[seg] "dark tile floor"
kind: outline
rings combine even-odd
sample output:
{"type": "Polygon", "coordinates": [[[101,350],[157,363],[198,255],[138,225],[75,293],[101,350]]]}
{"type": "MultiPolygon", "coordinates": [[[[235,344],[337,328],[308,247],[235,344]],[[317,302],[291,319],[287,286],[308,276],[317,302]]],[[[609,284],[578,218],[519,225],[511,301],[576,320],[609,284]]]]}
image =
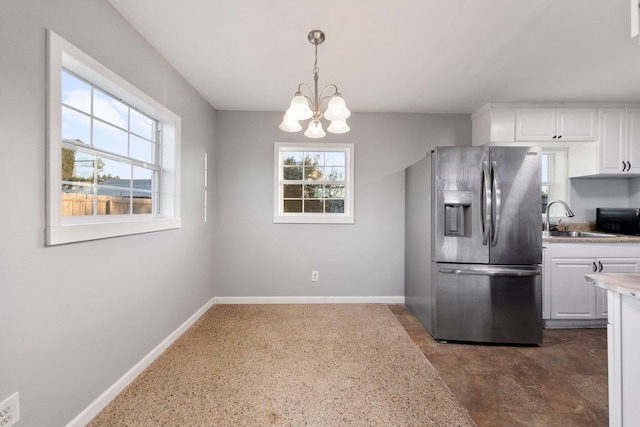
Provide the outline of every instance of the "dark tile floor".
{"type": "Polygon", "coordinates": [[[479,427],[490,426],[563,426],[608,426],[607,364],[606,329],[584,329],[544,330],[543,344],[539,346],[509,346],[445,343],[436,342],[405,305],[388,305],[394,314],[437,371],[456,397],[469,412],[472,418],[479,427]]]}

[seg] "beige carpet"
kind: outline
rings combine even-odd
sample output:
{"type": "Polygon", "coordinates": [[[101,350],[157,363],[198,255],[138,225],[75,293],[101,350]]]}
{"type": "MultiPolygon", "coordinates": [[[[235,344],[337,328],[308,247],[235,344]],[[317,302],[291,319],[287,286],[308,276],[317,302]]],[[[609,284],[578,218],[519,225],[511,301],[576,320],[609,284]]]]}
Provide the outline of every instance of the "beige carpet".
{"type": "Polygon", "coordinates": [[[474,426],[473,422],[386,305],[224,305],[214,306],[97,416],[88,426],[432,426],[474,426]]]}

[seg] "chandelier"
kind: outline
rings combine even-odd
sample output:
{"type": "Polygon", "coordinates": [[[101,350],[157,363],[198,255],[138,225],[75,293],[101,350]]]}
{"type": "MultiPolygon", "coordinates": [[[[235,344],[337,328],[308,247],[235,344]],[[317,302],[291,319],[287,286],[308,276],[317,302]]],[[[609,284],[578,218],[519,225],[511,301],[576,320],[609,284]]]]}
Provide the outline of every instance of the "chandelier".
{"type": "Polygon", "coordinates": [[[300,120],[312,119],[303,135],[310,138],[323,138],[326,134],[320,119],[323,118],[331,122],[326,131],[337,134],[345,133],[350,130],[346,122],[351,113],[346,107],[345,103],[335,84],[330,84],[323,88],[321,92],[318,92],[318,77],[319,69],[317,65],[317,57],[318,45],[323,43],[325,39],[324,33],[319,30],[312,30],[308,35],[309,42],[315,46],[314,81],[314,90],[304,83],[300,83],[288,109],[279,128],[287,132],[297,132],[301,130],[300,120]],[[322,113],[322,104],[329,99],[326,110],[322,113]],[[307,96],[303,93],[303,89],[308,92],[307,96]]]}

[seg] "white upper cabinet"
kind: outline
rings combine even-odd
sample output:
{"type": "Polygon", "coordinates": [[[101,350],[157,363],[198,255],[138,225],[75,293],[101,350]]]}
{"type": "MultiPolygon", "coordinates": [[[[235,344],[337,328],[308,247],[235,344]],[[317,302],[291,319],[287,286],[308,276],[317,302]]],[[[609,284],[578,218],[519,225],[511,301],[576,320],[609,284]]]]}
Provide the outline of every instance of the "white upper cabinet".
{"type": "Polygon", "coordinates": [[[627,109],[626,116],[626,135],[625,154],[623,159],[627,164],[627,169],[623,172],[640,174],[640,109],[627,109]]]}
{"type": "Polygon", "coordinates": [[[515,141],[526,142],[577,142],[588,142],[596,140],[597,115],[597,109],[592,108],[516,108],[515,141]]]}
{"type": "Polygon", "coordinates": [[[599,113],[599,137],[596,144],[577,147],[569,149],[569,177],[597,176],[634,177],[640,175],[640,109],[634,108],[600,108],[599,113]]]}
{"type": "Polygon", "coordinates": [[[472,145],[476,146],[494,143],[514,143],[515,108],[495,108],[488,104],[479,109],[472,114],[472,145]]]}
{"type": "Polygon", "coordinates": [[[625,159],[626,145],[625,137],[626,109],[613,108],[611,109],[601,109],[599,115],[600,136],[597,153],[597,169],[596,173],[603,174],[620,174],[626,167],[625,159]]]}

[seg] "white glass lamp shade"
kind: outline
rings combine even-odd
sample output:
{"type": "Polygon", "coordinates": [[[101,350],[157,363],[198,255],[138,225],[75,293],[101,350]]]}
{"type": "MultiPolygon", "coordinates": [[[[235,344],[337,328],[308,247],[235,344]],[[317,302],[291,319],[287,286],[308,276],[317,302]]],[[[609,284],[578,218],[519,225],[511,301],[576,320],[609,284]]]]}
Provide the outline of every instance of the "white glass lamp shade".
{"type": "Polygon", "coordinates": [[[279,126],[280,129],[286,132],[298,132],[298,131],[302,130],[302,128],[299,122],[285,114],[282,122],[279,126]]]}
{"type": "Polygon", "coordinates": [[[322,123],[318,121],[318,122],[312,120],[312,121],[309,122],[309,125],[307,129],[304,134],[306,137],[313,138],[321,138],[325,136],[326,136],[326,134],[323,129],[322,124],[322,123]]]}
{"type": "Polygon", "coordinates": [[[342,97],[338,95],[334,95],[329,102],[327,108],[326,112],[324,114],[325,118],[332,121],[337,120],[343,120],[349,117],[351,113],[347,108],[345,102],[342,97]]]}
{"type": "Polygon", "coordinates": [[[289,108],[286,113],[289,117],[295,120],[305,120],[311,118],[313,114],[309,106],[308,100],[302,95],[295,95],[292,100],[289,108]]]}
{"type": "Polygon", "coordinates": [[[339,134],[349,132],[350,129],[346,122],[346,120],[333,120],[330,125],[327,129],[327,131],[335,134],[339,134]]]}

